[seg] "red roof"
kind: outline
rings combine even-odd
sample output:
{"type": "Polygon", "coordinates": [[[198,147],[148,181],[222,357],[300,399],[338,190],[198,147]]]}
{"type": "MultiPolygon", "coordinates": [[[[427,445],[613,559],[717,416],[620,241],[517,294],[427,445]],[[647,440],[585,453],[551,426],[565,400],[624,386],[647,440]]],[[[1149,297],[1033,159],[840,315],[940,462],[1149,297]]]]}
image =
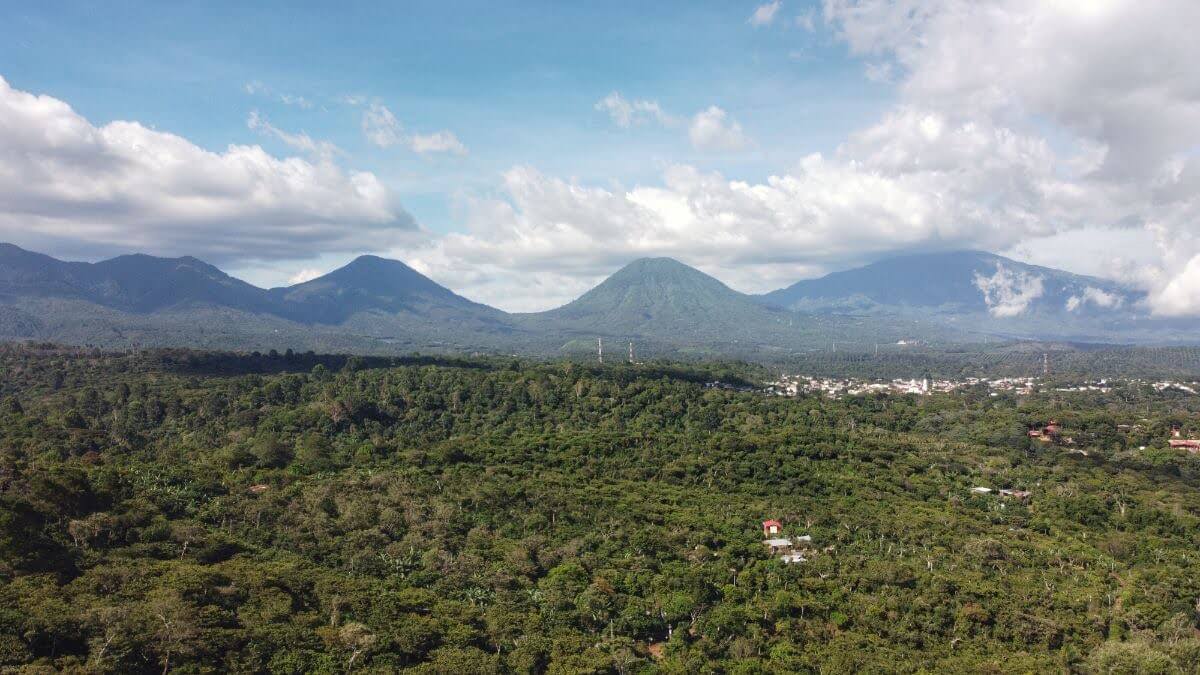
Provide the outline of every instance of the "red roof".
{"type": "Polygon", "coordinates": [[[772,520],[767,520],[763,521],[763,527],[765,528],[773,526],[777,527],[781,527],[781,523],[779,521],[771,519],[772,520]]]}

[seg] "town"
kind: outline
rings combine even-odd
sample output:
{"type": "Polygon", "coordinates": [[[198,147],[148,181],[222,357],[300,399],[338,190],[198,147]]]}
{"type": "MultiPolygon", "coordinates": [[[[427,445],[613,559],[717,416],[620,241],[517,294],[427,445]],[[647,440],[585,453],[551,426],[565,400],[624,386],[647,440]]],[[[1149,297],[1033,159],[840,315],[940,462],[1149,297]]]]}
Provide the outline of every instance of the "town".
{"type": "Polygon", "coordinates": [[[832,398],[877,394],[892,395],[928,395],[983,388],[993,397],[1005,393],[1024,396],[1044,391],[1108,393],[1118,386],[1148,386],[1159,392],[1172,391],[1189,395],[1200,395],[1200,383],[1175,381],[1149,381],[1141,379],[1116,380],[1106,378],[1067,384],[1056,382],[1051,385],[1044,377],[967,377],[960,379],[936,379],[928,376],[910,379],[897,378],[889,380],[842,377],[826,377],[800,374],[790,375],[785,374],[765,386],[767,393],[782,396],[794,396],[820,394],[832,398]]]}

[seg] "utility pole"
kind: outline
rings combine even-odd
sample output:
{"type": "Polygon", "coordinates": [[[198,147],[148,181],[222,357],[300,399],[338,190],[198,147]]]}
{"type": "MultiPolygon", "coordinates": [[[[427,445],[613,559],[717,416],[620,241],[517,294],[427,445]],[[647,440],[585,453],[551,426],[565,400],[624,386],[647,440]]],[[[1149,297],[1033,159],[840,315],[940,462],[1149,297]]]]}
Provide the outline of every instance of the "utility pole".
{"type": "Polygon", "coordinates": [[[602,338],[598,337],[598,360],[600,365],[603,365],[603,347],[602,338]]]}
{"type": "Polygon", "coordinates": [[[634,346],[632,340],[629,343],[629,352],[628,359],[630,364],[633,364],[635,362],[634,351],[634,346]]]}

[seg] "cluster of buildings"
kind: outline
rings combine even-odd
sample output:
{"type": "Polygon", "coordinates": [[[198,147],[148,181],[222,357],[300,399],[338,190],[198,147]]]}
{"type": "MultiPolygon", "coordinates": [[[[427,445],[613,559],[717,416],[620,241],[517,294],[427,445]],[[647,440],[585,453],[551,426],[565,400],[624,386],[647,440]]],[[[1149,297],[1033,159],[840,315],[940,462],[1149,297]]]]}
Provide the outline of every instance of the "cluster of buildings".
{"type": "MultiPolygon", "coordinates": [[[[1041,377],[969,377],[955,380],[926,378],[882,380],[877,379],[839,378],[802,375],[784,375],[766,387],[769,392],[779,395],[792,396],[818,393],[834,398],[875,393],[923,395],[937,393],[945,393],[978,387],[986,387],[993,396],[1001,393],[1032,394],[1041,387],[1041,377]]],[[[1152,386],[1158,392],[1172,390],[1200,396],[1200,383],[1172,381],[1150,382],[1135,379],[1121,382],[1128,384],[1152,386]]],[[[1067,386],[1054,387],[1055,392],[1085,392],[1108,393],[1113,389],[1115,383],[1107,379],[1097,379],[1067,386]]]]}
{"type": "Polygon", "coordinates": [[[1194,395],[1198,393],[1197,387],[1196,383],[1186,383],[1170,381],[1152,382],[1151,385],[1156,391],[1161,392],[1169,389],[1173,389],[1194,395]]]}
{"type": "Polygon", "coordinates": [[[766,390],[777,395],[788,396],[819,393],[833,398],[877,393],[901,395],[905,394],[926,395],[937,393],[947,393],[966,388],[986,386],[994,396],[999,392],[1014,392],[1018,394],[1030,394],[1037,388],[1036,378],[979,378],[973,377],[957,380],[925,378],[911,379],[876,380],[850,378],[831,378],[801,375],[784,375],[778,380],[769,384],[766,390]]]}
{"type": "Polygon", "coordinates": [[[1112,387],[1107,379],[1101,379],[1094,381],[1086,382],[1078,385],[1056,388],[1055,391],[1066,392],[1092,392],[1107,393],[1111,391],[1112,387]]]}

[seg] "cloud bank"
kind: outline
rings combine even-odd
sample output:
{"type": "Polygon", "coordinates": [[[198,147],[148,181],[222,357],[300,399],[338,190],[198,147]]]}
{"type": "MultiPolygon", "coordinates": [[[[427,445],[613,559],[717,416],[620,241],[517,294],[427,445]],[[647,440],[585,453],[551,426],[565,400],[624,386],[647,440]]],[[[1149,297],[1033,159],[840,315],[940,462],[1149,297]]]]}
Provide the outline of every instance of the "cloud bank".
{"type": "Polygon", "coordinates": [[[231,145],[222,152],[207,151],[179,136],[147,128],[137,122],[117,121],[96,127],[61,100],[16,90],[0,77],[0,240],[86,259],[135,250],[167,255],[195,255],[217,263],[271,259],[303,259],[320,252],[339,251],[352,252],[393,246],[417,226],[375,174],[342,170],[320,144],[305,136],[285,134],[253,115],[250,125],[314,156],[277,158],[255,145],[231,145]]]}

